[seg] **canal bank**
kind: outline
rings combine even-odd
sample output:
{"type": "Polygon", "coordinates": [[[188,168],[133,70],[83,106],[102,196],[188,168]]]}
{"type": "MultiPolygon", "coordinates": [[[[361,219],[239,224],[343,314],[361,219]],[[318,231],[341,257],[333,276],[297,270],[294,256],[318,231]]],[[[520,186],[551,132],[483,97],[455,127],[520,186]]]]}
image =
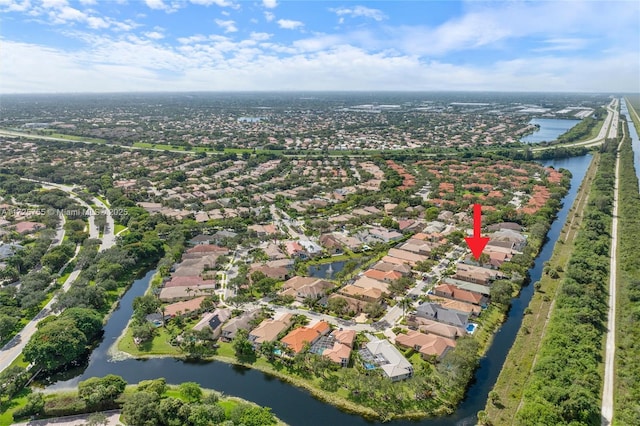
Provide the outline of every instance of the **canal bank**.
{"type": "MultiPolygon", "coordinates": [[[[252,401],[258,404],[271,407],[276,415],[284,421],[293,425],[324,425],[328,424],[351,425],[370,425],[371,423],[361,417],[343,412],[312,397],[309,393],[262,372],[220,362],[189,362],[168,358],[111,360],[108,351],[123,330],[132,314],[132,302],[134,297],[144,294],[154,272],[150,272],[143,278],[136,281],[122,299],[119,307],[113,314],[106,325],[104,340],[91,355],[85,369],[67,372],[66,376],[55,377],[50,389],[75,387],[79,381],[95,376],[103,376],[107,374],[118,374],[130,383],[164,376],[168,383],[180,383],[186,381],[195,381],[204,387],[211,388],[252,401]]],[[[532,285],[524,287],[513,303],[507,319],[495,336],[491,348],[481,360],[473,382],[467,392],[466,397],[453,415],[448,417],[424,419],[419,423],[431,425],[475,424],[475,414],[484,408],[488,393],[495,382],[508,351],[514,340],[521,323],[524,310],[528,305],[533,293],[532,285]]],[[[571,188],[563,200],[563,205],[549,231],[548,238],[529,273],[533,283],[541,276],[544,261],[548,260],[577,193],[577,189],[588,167],[590,156],[544,162],[544,166],[564,167],[572,172],[571,188]]],[[[408,421],[396,421],[391,424],[413,425],[417,423],[408,421]]]]}

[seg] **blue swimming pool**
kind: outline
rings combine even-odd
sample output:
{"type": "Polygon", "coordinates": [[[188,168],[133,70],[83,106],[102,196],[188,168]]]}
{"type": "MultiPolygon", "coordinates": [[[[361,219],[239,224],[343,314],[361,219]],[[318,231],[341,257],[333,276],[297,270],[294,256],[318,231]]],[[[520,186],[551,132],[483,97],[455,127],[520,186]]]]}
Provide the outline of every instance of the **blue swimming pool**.
{"type": "Polygon", "coordinates": [[[367,363],[363,363],[365,369],[370,370],[372,370],[376,368],[377,367],[373,364],[367,363]]]}
{"type": "Polygon", "coordinates": [[[473,334],[478,326],[477,324],[473,323],[469,323],[466,328],[466,330],[469,334],[473,334]]]}

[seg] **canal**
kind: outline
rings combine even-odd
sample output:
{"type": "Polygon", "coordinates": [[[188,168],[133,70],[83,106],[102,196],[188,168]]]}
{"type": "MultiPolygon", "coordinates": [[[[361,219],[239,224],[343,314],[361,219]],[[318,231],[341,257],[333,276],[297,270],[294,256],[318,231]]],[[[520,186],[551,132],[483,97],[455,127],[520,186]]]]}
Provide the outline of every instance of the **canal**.
{"type": "MultiPolygon", "coordinates": [[[[170,385],[192,380],[204,387],[219,390],[226,394],[240,397],[271,408],[278,417],[291,425],[320,426],[331,424],[344,426],[351,425],[369,425],[374,424],[358,416],[345,413],[334,407],[317,400],[305,391],[292,386],[259,371],[234,366],[219,362],[190,363],[169,358],[155,358],[144,360],[127,359],[114,361],[109,354],[109,349],[124,329],[132,313],[132,302],[135,297],[144,294],[154,271],[150,271],[142,278],[135,281],[130,289],[123,297],[119,306],[107,322],[103,341],[92,353],[85,368],[80,371],[68,372],[67,377],[57,377],[48,389],[63,389],[77,386],[78,382],[91,377],[112,374],[121,375],[129,384],[143,380],[164,377],[170,385]]],[[[465,398],[454,414],[448,417],[424,419],[418,422],[402,421],[391,422],[395,425],[474,425],[477,411],[484,409],[488,394],[494,384],[522,321],[523,313],[533,294],[533,284],[523,288],[519,296],[514,299],[507,319],[496,335],[488,352],[481,360],[473,382],[467,392],[465,398]]],[[[548,232],[548,238],[529,273],[531,284],[541,277],[544,262],[548,260],[591,160],[591,155],[543,162],[545,166],[568,169],[572,172],[571,189],[563,200],[563,206],[548,232]]]]}
{"type": "Polygon", "coordinates": [[[630,135],[632,142],[633,155],[634,165],[637,177],[640,182],[640,139],[628,109],[626,102],[622,97],[620,105],[620,114],[626,116],[630,135]]]}

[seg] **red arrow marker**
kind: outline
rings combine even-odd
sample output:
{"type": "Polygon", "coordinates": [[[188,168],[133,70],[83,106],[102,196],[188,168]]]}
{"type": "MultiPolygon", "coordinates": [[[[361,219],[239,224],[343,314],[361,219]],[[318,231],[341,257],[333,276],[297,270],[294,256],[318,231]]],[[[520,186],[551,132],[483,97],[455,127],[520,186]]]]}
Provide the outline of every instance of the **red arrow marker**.
{"type": "Polygon", "coordinates": [[[474,212],[474,224],[473,237],[465,237],[466,242],[471,250],[474,257],[478,260],[487,244],[490,238],[486,237],[481,237],[481,204],[474,204],[473,208],[474,212]]]}

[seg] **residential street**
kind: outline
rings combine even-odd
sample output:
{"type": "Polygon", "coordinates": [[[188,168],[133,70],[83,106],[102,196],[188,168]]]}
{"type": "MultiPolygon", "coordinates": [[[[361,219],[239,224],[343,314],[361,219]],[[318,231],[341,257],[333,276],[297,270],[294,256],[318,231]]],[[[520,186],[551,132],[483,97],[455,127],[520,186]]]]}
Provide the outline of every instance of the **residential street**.
{"type": "MultiPolygon", "coordinates": [[[[0,350],[0,372],[7,368],[20,354],[30,339],[37,329],[37,323],[44,318],[51,314],[51,308],[57,299],[57,294],[43,308],[17,335],[0,350]]],[[[107,214],[108,231],[104,233],[102,242],[99,249],[100,251],[105,250],[115,245],[114,225],[113,220],[107,208],[108,216],[107,214]]],[[[57,188],[69,193],[70,197],[74,199],[84,207],[92,210],[90,206],[72,193],[73,188],[68,186],[62,185],[38,182],[48,188],[57,188]]],[[[66,292],[79,276],[81,270],[74,270],[66,280],[63,285],[58,294],[66,292]]],[[[91,215],[89,218],[90,228],[89,226],[90,238],[99,238],[99,231],[95,223],[95,216],[91,215]]],[[[61,242],[64,236],[64,231],[61,238],[59,228],[56,237],[61,242]]],[[[94,199],[94,202],[99,203],[104,206],[99,200],[94,199]]],[[[79,251],[79,247],[75,252],[74,259],[79,251]]]]}

